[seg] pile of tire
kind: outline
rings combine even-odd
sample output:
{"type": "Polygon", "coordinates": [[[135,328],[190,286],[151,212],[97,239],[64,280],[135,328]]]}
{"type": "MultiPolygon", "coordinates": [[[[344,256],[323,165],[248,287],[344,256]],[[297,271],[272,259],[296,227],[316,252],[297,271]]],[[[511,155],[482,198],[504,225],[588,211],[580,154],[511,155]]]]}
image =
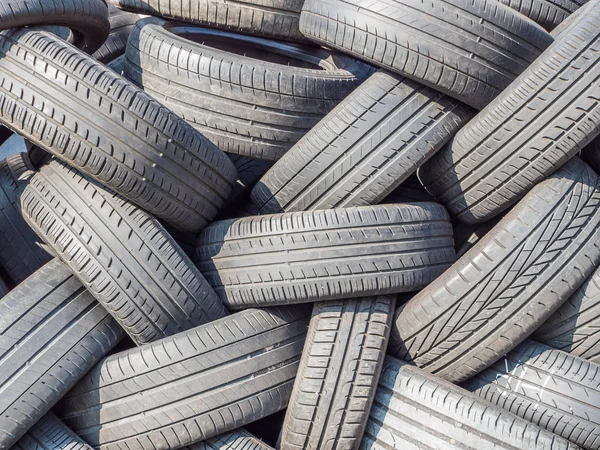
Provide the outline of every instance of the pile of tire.
{"type": "Polygon", "coordinates": [[[370,450],[413,449],[600,450],[600,136],[600,0],[0,0],[0,124],[0,190],[0,449],[39,450],[370,450]],[[21,138],[27,151],[13,152],[11,143],[21,138]]]}

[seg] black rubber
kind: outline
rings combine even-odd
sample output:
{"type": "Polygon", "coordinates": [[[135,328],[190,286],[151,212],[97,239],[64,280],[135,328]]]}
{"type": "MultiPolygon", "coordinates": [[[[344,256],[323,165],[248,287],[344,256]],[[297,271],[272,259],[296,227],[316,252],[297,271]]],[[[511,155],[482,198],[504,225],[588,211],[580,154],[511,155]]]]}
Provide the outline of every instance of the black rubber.
{"type": "Polygon", "coordinates": [[[19,441],[11,447],[11,450],[92,450],[92,448],[83,441],[74,433],[65,426],[53,413],[49,412],[41,419],[36,424],[36,425],[23,435],[19,441]]]}
{"type": "Polygon", "coordinates": [[[9,129],[1,125],[0,126],[0,145],[2,145],[12,136],[13,132],[9,129]]]}
{"type": "Polygon", "coordinates": [[[12,155],[0,162],[0,263],[15,284],[19,284],[53,258],[43,247],[42,241],[25,221],[21,213],[20,199],[24,189],[35,172],[33,167],[26,153],[18,153],[12,155]]]}
{"type": "Polygon", "coordinates": [[[39,270],[0,301],[0,385],[2,392],[0,396],[0,449],[8,449],[54,405],[90,369],[117,344],[124,334],[122,330],[106,311],[86,290],[65,265],[57,260],[53,260],[39,270]]]}
{"type": "Polygon", "coordinates": [[[600,365],[600,268],[597,268],[594,272],[566,302],[540,327],[536,330],[532,337],[537,341],[567,352],[575,356],[589,360],[600,365]]]}
{"type": "Polygon", "coordinates": [[[419,171],[419,177],[431,194],[447,207],[450,213],[462,222],[473,223],[486,221],[510,207],[530,189],[563,165],[569,159],[575,155],[600,132],[600,102],[598,96],[600,89],[600,4],[595,2],[592,8],[574,22],[569,32],[563,34],[507,89],[458,133],[452,141],[425,164],[419,171]]]}
{"type": "Polygon", "coordinates": [[[500,218],[498,217],[481,224],[469,224],[453,223],[455,248],[456,249],[457,259],[463,256],[472,248],[499,222],[500,218]]]}
{"type": "Polygon", "coordinates": [[[490,367],[465,383],[464,387],[479,396],[511,412],[516,415],[569,440],[583,449],[596,450],[600,447],[600,365],[587,361],[533,341],[527,340],[490,367]]]}
{"type": "Polygon", "coordinates": [[[581,158],[587,163],[598,173],[600,173],[600,137],[598,137],[595,139],[582,150],[581,154],[581,158]]]}
{"type": "Polygon", "coordinates": [[[380,202],[381,204],[398,203],[429,202],[435,202],[434,198],[428,193],[420,182],[415,174],[410,176],[403,182],[399,186],[380,202]]]}
{"type": "Polygon", "coordinates": [[[357,299],[315,303],[298,373],[285,418],[279,450],[318,450],[323,448],[357,450],[361,442],[383,363],[395,304],[395,296],[380,296],[357,299]]]}
{"type": "Polygon", "coordinates": [[[88,53],[92,53],[102,46],[109,34],[110,28],[107,5],[103,0],[5,0],[0,3],[0,30],[36,26],[56,26],[69,28],[72,33],[72,44],[88,53]]]}
{"type": "Polygon", "coordinates": [[[310,316],[310,307],[291,307],[256,310],[250,309],[145,346],[110,356],[97,365],[81,382],[64,397],[55,410],[62,420],[93,447],[100,450],[131,449],[149,450],[178,448],[234,429],[285,408],[289,399],[296,374],[310,316]]]}
{"type": "Polygon", "coordinates": [[[32,177],[22,196],[22,210],[26,220],[38,234],[71,269],[86,287],[119,322],[137,344],[143,344],[219,318],[226,314],[224,306],[194,265],[160,223],[150,215],[123,198],[105,189],[58,160],[52,159],[32,177]]]}
{"type": "Polygon", "coordinates": [[[305,0],[299,27],[307,37],[324,45],[339,49],[373,64],[401,74],[454,97],[481,110],[535,60],[552,41],[551,36],[537,24],[496,0],[439,0],[426,2],[419,0],[305,0]]]}
{"type": "Polygon", "coordinates": [[[551,31],[584,4],[589,0],[499,0],[504,4],[518,11],[536,22],[547,30],[551,31]]]}
{"type": "Polygon", "coordinates": [[[223,221],[212,224],[199,237],[195,261],[200,270],[229,309],[342,299],[419,290],[431,282],[454,262],[452,230],[446,211],[434,202],[407,205],[386,205],[325,210],[297,213],[288,213],[223,221]]]}
{"type": "MultiPolygon", "coordinates": [[[[4,280],[2,276],[0,276],[0,299],[9,293],[10,289],[4,280]]],[[[3,272],[3,268],[2,269],[1,267],[0,272],[3,272]]]]}
{"type": "Polygon", "coordinates": [[[243,156],[229,153],[228,154],[236,168],[238,176],[237,182],[232,191],[227,202],[229,205],[233,203],[241,197],[249,195],[250,191],[265,173],[273,166],[273,162],[243,156]]]}
{"type": "Polygon", "coordinates": [[[388,356],[385,361],[374,403],[360,450],[424,449],[447,450],[465,449],[482,450],[578,450],[577,446],[562,438],[487,402],[462,388],[425,372],[404,362],[388,356]]]}
{"type": "Polygon", "coordinates": [[[161,219],[184,231],[196,232],[212,220],[229,195],[236,178],[235,169],[225,154],[181,119],[111,70],[49,33],[24,30],[4,32],[0,37],[0,121],[36,144],[120,193],[161,219]]]}
{"type": "Polygon", "coordinates": [[[277,160],[368,76],[373,68],[352,58],[314,46],[303,46],[225,32],[170,23],[160,19],[148,18],[136,23],[129,41],[124,70],[124,75],[186,120],[224,151],[267,160],[277,160]]]}
{"type": "Polygon", "coordinates": [[[228,433],[185,447],[188,450],[275,450],[242,428],[240,428],[233,432],[228,433]]]}
{"type": "Polygon", "coordinates": [[[241,2],[235,2],[224,0],[197,0],[193,3],[183,0],[158,0],[151,3],[145,0],[109,0],[117,7],[129,11],[172,19],[250,34],[254,34],[277,39],[296,40],[305,40],[299,29],[298,23],[303,0],[248,0],[241,2]]]}
{"type": "Polygon", "coordinates": [[[409,301],[397,309],[388,352],[450,381],[460,382],[486,368],[524,340],[570,297],[600,263],[600,243],[594,238],[600,231],[600,181],[598,175],[577,157],[534,189],[520,202],[482,239],[450,269],[409,301]]]}
{"type": "Polygon", "coordinates": [[[111,62],[125,53],[127,41],[134,24],[140,19],[139,15],[122,11],[116,8],[113,4],[109,2],[108,6],[110,26],[110,34],[103,44],[92,56],[99,61],[106,64],[111,62]]]}

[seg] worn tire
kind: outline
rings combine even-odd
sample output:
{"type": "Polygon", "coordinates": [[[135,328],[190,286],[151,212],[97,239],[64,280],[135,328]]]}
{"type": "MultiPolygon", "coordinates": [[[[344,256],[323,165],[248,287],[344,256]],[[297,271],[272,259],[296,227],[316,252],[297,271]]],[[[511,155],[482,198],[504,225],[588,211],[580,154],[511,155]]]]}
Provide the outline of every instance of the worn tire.
{"type": "Polygon", "coordinates": [[[299,368],[283,426],[280,450],[320,450],[324,448],[352,450],[357,450],[360,444],[379,378],[386,350],[395,303],[395,296],[380,296],[315,304],[299,368]]]}
{"type": "Polygon", "coordinates": [[[446,211],[436,203],[423,203],[407,205],[387,205],[302,212],[229,220],[212,224],[199,237],[195,263],[229,309],[342,299],[419,290],[432,281],[454,261],[452,231],[446,211]]]}
{"type": "Polygon", "coordinates": [[[2,267],[0,267],[0,299],[2,298],[10,292],[10,289],[6,283],[3,278],[3,273],[4,271],[2,267]]]}
{"type": "Polygon", "coordinates": [[[424,2],[420,0],[306,0],[301,14],[300,29],[309,38],[325,45],[339,49],[373,64],[401,74],[442,92],[481,110],[535,60],[552,41],[551,36],[541,27],[510,8],[494,0],[440,0],[424,2]]]}
{"type": "Polygon", "coordinates": [[[240,428],[233,432],[227,433],[192,445],[184,448],[183,450],[275,450],[242,428],[240,428]]]}
{"type": "Polygon", "coordinates": [[[594,272],[568,300],[540,327],[536,330],[532,337],[539,342],[567,352],[575,356],[589,360],[600,365],[600,266],[594,272]]]}
{"type": "Polygon", "coordinates": [[[371,412],[361,450],[386,450],[391,449],[414,450],[421,449],[454,450],[460,448],[506,450],[524,449],[533,450],[578,450],[577,446],[564,439],[485,401],[464,389],[436,377],[406,363],[388,356],[385,361],[374,403],[371,412]]]}
{"type": "Polygon", "coordinates": [[[435,202],[434,198],[427,192],[420,182],[415,174],[410,176],[403,182],[399,186],[380,202],[381,204],[398,203],[430,202],[435,202]]]}
{"type": "Polygon", "coordinates": [[[343,101],[279,160],[252,190],[251,198],[262,214],[370,205],[378,203],[395,189],[446,143],[475,114],[472,110],[454,99],[400,76],[380,71],[374,74],[343,101]]]}
{"type": "Polygon", "coordinates": [[[106,311],[86,290],[65,265],[54,259],[39,270],[0,301],[0,385],[2,392],[0,396],[0,449],[8,449],[54,405],[88,370],[117,344],[123,335],[122,330],[106,311]]]}
{"type": "Polygon", "coordinates": [[[118,192],[161,219],[184,231],[196,232],[209,222],[223,205],[235,181],[235,169],[225,154],[181,119],[111,70],[48,33],[23,29],[0,34],[0,50],[4,55],[0,69],[0,121],[36,144],[118,192]]]}
{"type": "Polygon", "coordinates": [[[595,139],[582,150],[581,154],[581,158],[587,163],[598,173],[600,173],[600,137],[598,137],[595,139]]]}
{"type": "Polygon", "coordinates": [[[186,120],[224,151],[260,159],[277,160],[368,76],[373,69],[360,61],[322,48],[289,44],[215,30],[189,27],[150,17],[137,23],[131,35],[125,60],[124,75],[186,120]]]}
{"type": "Polygon", "coordinates": [[[450,381],[460,382],[486,368],[520,343],[564,303],[600,263],[600,243],[594,238],[600,231],[600,180],[593,170],[576,158],[535,188],[447,272],[397,310],[388,352],[450,381]]]}
{"type": "Polygon", "coordinates": [[[113,4],[109,2],[108,6],[110,26],[110,32],[108,37],[101,47],[97,51],[93,53],[92,57],[103,63],[108,64],[125,53],[128,38],[135,23],[140,19],[139,15],[122,11],[116,8],[113,4]]]}
{"type": "Polygon", "coordinates": [[[0,162],[0,263],[15,284],[19,284],[52,259],[51,255],[43,248],[41,240],[25,221],[21,213],[20,197],[35,171],[26,153],[18,153],[12,155],[0,162]]]}
{"type": "Polygon", "coordinates": [[[465,383],[464,387],[479,396],[511,412],[516,415],[569,440],[584,449],[593,450],[600,448],[600,365],[587,361],[533,341],[527,340],[490,367],[465,383]]]}
{"type": "Polygon", "coordinates": [[[547,30],[551,31],[560,24],[589,0],[499,0],[504,4],[512,8],[533,20],[547,30]]]}
{"type": "Polygon", "coordinates": [[[310,308],[297,306],[264,310],[247,310],[145,346],[110,356],[97,365],[59,404],[55,411],[66,424],[96,449],[104,450],[123,449],[164,450],[181,447],[229,431],[282,409],[287,405],[297,370],[310,316],[310,308]]]}
{"type": "Polygon", "coordinates": [[[293,40],[306,40],[300,32],[298,23],[303,0],[250,0],[243,2],[232,2],[225,0],[197,0],[193,3],[194,7],[186,7],[186,0],[159,0],[152,3],[142,0],[109,0],[118,8],[138,13],[156,16],[213,27],[278,39],[293,40]]]}
{"type": "Polygon", "coordinates": [[[471,224],[453,223],[454,233],[454,239],[457,259],[464,255],[473,247],[500,221],[496,218],[484,223],[472,225],[471,224]]]}
{"type": "Polygon", "coordinates": [[[49,412],[41,419],[37,422],[35,426],[25,433],[17,443],[12,446],[10,450],[91,450],[93,449],[89,446],[63,424],[53,413],[49,412]]]}
{"type": "Polygon", "coordinates": [[[243,156],[234,154],[228,154],[228,155],[236,168],[238,175],[237,182],[232,191],[228,199],[228,203],[229,205],[235,202],[238,198],[249,195],[250,191],[265,173],[273,166],[273,162],[243,156]]]}
{"type": "Polygon", "coordinates": [[[224,306],[190,260],[156,219],[123,198],[105,189],[54,158],[43,166],[31,179],[22,196],[22,208],[25,219],[38,234],[71,269],[76,276],[115,318],[137,344],[143,344],[219,318],[226,314],[224,306]]]}
{"type": "Polygon", "coordinates": [[[425,164],[419,172],[419,177],[431,194],[448,208],[450,213],[462,222],[473,223],[486,221],[508,208],[534,186],[559,168],[569,159],[575,155],[600,132],[600,102],[597,95],[600,90],[600,6],[597,2],[586,14],[581,16],[569,33],[562,34],[515,82],[459,132],[452,141],[425,164]]]}

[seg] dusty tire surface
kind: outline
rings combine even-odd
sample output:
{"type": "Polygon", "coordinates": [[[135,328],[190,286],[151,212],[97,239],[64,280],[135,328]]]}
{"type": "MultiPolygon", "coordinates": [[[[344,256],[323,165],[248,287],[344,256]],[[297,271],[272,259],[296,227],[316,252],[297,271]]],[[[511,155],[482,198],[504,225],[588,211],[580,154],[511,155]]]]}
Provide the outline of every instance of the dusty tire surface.
{"type": "Polygon", "coordinates": [[[18,442],[11,447],[11,450],[92,450],[92,448],[83,441],[74,433],[70,430],[50,411],[41,419],[26,433],[21,438],[18,442]]]}
{"type": "Polygon", "coordinates": [[[535,424],[569,440],[584,449],[595,450],[600,447],[600,365],[582,359],[530,340],[526,340],[490,367],[469,380],[463,385],[466,389],[487,400],[535,424]]]}
{"type": "Polygon", "coordinates": [[[125,76],[186,120],[223,151],[273,161],[278,159],[286,152],[369,75],[374,68],[350,57],[315,46],[305,46],[234,34],[225,31],[188,27],[149,17],[137,23],[129,40],[124,69],[125,76]]]}
{"type": "Polygon", "coordinates": [[[52,159],[33,176],[21,199],[24,218],[38,234],[71,269],[76,276],[115,318],[137,344],[143,344],[219,318],[226,314],[224,306],[194,265],[160,223],[150,215],[122,197],[104,188],[58,160],[52,159]]]}
{"type": "Polygon", "coordinates": [[[235,181],[235,169],[227,156],[180,118],[111,70],[49,33],[24,29],[0,34],[0,52],[3,56],[0,72],[0,121],[35,144],[123,195],[159,218],[184,231],[197,231],[210,222],[224,204],[235,181]]]}
{"type": "Polygon", "coordinates": [[[453,140],[425,164],[419,172],[420,179],[431,194],[448,208],[449,212],[459,220],[468,223],[476,223],[488,220],[510,207],[530,189],[555,171],[576,154],[600,132],[600,104],[598,100],[600,60],[600,9],[597,5],[576,20],[569,32],[563,34],[507,89],[456,134],[453,140]]]}
{"type": "Polygon", "coordinates": [[[124,334],[119,326],[99,303],[92,297],[64,264],[55,259],[40,269],[0,301],[0,385],[3,391],[0,397],[0,448],[8,449],[54,405],[90,369],[121,340],[124,334]]]}
{"type": "Polygon", "coordinates": [[[494,0],[441,0],[425,2],[418,0],[306,0],[301,14],[300,29],[309,38],[324,45],[339,49],[358,58],[408,77],[451,96],[478,109],[482,109],[535,60],[552,41],[551,36],[541,27],[512,9],[494,0]]]}
{"type": "Polygon", "coordinates": [[[124,54],[129,36],[133,26],[140,18],[137,14],[129,13],[117,9],[110,1],[108,4],[110,28],[110,32],[108,37],[101,47],[92,54],[92,57],[103,63],[107,64],[124,54]]]}
{"type": "Polygon", "coordinates": [[[435,203],[384,205],[271,215],[228,220],[214,223],[199,236],[195,263],[229,309],[342,299],[419,290],[432,281],[454,261],[452,230],[446,211],[435,203]]]}
{"type": "Polygon", "coordinates": [[[551,31],[589,0],[499,0],[504,4],[518,11],[522,14],[528,17],[549,31],[551,31]]]}
{"type": "Polygon", "coordinates": [[[413,450],[428,448],[439,450],[453,450],[459,448],[506,450],[522,449],[541,450],[578,450],[577,446],[562,438],[487,402],[466,390],[425,372],[404,362],[388,356],[385,361],[374,403],[360,450],[408,449],[413,450]]]}
{"type": "Polygon", "coordinates": [[[397,309],[388,352],[452,382],[463,381],[489,366],[521,342],[563,304],[594,270],[600,262],[600,246],[593,237],[600,231],[600,179],[590,167],[577,158],[571,161],[547,180],[537,186],[519,203],[482,239],[452,267],[408,302],[397,309]]]}
{"type": "Polygon", "coordinates": [[[184,450],[275,450],[263,442],[244,429],[240,428],[232,432],[217,436],[217,437],[196,443],[184,448],[184,450]]]}
{"type": "Polygon", "coordinates": [[[310,316],[310,308],[302,306],[258,310],[250,309],[144,346],[107,357],[64,397],[55,410],[61,420],[92,446],[100,450],[140,448],[160,450],[183,446],[227,432],[285,408],[288,402],[297,370],[310,316]]]}
{"type": "Polygon", "coordinates": [[[384,359],[396,300],[394,296],[379,296],[357,299],[317,303],[313,306],[313,312],[302,357],[283,426],[279,450],[318,450],[325,447],[330,448],[358,449],[366,424],[384,359]]]}
{"type": "Polygon", "coordinates": [[[252,191],[252,200],[262,214],[312,210],[377,204],[411,175],[449,140],[475,114],[472,109],[445,95],[400,76],[380,71],[373,74],[312,129],[273,166],[252,191]]]}

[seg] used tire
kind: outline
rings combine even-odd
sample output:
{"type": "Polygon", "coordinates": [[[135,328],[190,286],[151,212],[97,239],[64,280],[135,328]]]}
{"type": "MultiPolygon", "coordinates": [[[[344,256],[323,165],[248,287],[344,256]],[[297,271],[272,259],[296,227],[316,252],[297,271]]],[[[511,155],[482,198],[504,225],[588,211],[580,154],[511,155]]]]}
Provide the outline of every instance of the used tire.
{"type": "Polygon", "coordinates": [[[0,69],[0,121],[31,141],[126,197],[161,219],[184,231],[198,231],[214,217],[227,198],[235,181],[235,169],[227,157],[205,138],[181,119],[105,66],[46,32],[23,29],[0,34],[0,50],[4,55],[0,69]]]}
{"type": "Polygon", "coordinates": [[[386,205],[282,214],[223,221],[212,224],[199,236],[195,263],[229,309],[342,299],[419,290],[432,281],[454,261],[452,230],[446,211],[436,203],[423,203],[406,205],[386,205]]]}
{"type": "Polygon", "coordinates": [[[15,284],[19,284],[52,259],[49,253],[44,249],[41,241],[24,219],[21,213],[20,199],[24,189],[35,172],[33,167],[26,153],[18,153],[12,155],[0,162],[0,265],[4,268],[11,279],[15,284]]]}
{"type": "Polygon", "coordinates": [[[131,34],[125,59],[124,75],[189,122],[222,150],[250,157],[269,160],[277,160],[366,78],[373,69],[369,66],[352,58],[324,49],[284,43],[217,30],[189,27],[152,18],[138,22],[131,34]]]}
{"type": "Polygon", "coordinates": [[[453,450],[460,448],[507,450],[523,449],[534,450],[578,450],[577,446],[562,438],[485,401],[464,389],[429,374],[404,362],[388,356],[385,361],[377,392],[360,450],[400,449],[413,450],[420,449],[453,450]]]}
{"type": "Polygon", "coordinates": [[[119,8],[138,13],[163,17],[184,22],[188,22],[250,34],[254,34],[278,39],[295,40],[305,40],[299,29],[298,23],[303,0],[250,0],[242,2],[230,2],[226,0],[196,0],[193,7],[184,0],[159,0],[151,3],[143,0],[109,0],[119,8]]]}
{"type": "Polygon", "coordinates": [[[469,251],[473,247],[500,221],[494,219],[481,224],[474,224],[476,225],[457,223],[453,224],[454,232],[454,239],[457,257],[457,259],[461,257],[469,251]]]}
{"type": "Polygon", "coordinates": [[[97,365],[59,404],[55,410],[64,423],[95,448],[101,450],[126,449],[141,449],[166,450],[191,444],[239,427],[285,408],[287,404],[296,374],[310,316],[310,309],[298,306],[265,310],[247,310],[145,346],[110,356],[97,365]]]}
{"type": "Polygon", "coordinates": [[[26,220],[37,233],[72,270],[77,277],[115,318],[137,344],[143,344],[219,318],[226,314],[224,306],[189,259],[159,222],[147,213],[123,198],[107,190],[56,159],[52,159],[32,177],[22,196],[22,209],[26,220]]]}
{"type": "Polygon", "coordinates": [[[309,38],[420,82],[481,110],[535,60],[552,41],[552,37],[541,27],[515,11],[495,0],[439,0],[426,2],[414,0],[306,0],[301,14],[300,29],[309,38]]]}
{"type": "Polygon", "coordinates": [[[600,103],[597,98],[600,87],[600,4],[596,4],[576,22],[569,32],[563,34],[507,89],[458,133],[451,142],[424,165],[419,172],[419,177],[431,194],[448,208],[450,213],[462,222],[477,223],[491,219],[512,205],[530,189],[560,167],[578,152],[600,132],[600,103]]]}
{"type": "Polygon", "coordinates": [[[600,366],[536,342],[527,340],[490,367],[465,383],[464,387],[479,396],[511,412],[516,415],[569,440],[584,449],[593,450],[600,448],[600,366]]]}
{"type": "Polygon", "coordinates": [[[563,305],[532,335],[535,340],[553,347],[567,352],[575,356],[590,360],[596,364],[600,364],[600,266],[563,305]]]}
{"type": "Polygon", "coordinates": [[[228,154],[236,168],[238,175],[237,182],[233,190],[228,199],[229,204],[235,202],[238,198],[249,195],[249,192],[260,179],[272,166],[272,162],[243,156],[234,154],[228,154]]]}
{"type": "Polygon", "coordinates": [[[283,426],[280,450],[320,450],[324,448],[354,450],[360,445],[384,360],[395,303],[395,296],[380,296],[315,304],[299,368],[283,426]]]}
{"type": "Polygon", "coordinates": [[[54,414],[50,412],[37,422],[35,426],[28,431],[17,443],[12,446],[10,450],[93,450],[89,446],[63,424],[54,414]]]}
{"type": "Polygon", "coordinates": [[[0,267],[0,299],[4,297],[5,295],[9,293],[10,290],[3,278],[2,275],[5,275],[2,273],[4,268],[0,267]]]}
{"type": "Polygon", "coordinates": [[[97,303],[66,266],[57,260],[53,260],[39,270],[0,301],[0,385],[2,392],[0,396],[0,449],[8,449],[31,427],[90,369],[119,342],[123,335],[122,330],[101,305],[97,303]]]}
{"type": "Polygon", "coordinates": [[[431,202],[435,202],[434,198],[427,192],[420,182],[415,174],[410,176],[385,198],[381,202],[382,204],[397,203],[431,202]]]}
{"type": "Polygon", "coordinates": [[[600,231],[600,180],[593,170],[578,158],[571,161],[547,180],[537,186],[518,204],[484,237],[451,268],[408,302],[397,310],[388,352],[450,381],[457,382],[463,381],[489,366],[525,339],[567,300],[600,263],[600,245],[595,238],[600,231]]]}
{"type": "Polygon", "coordinates": [[[587,163],[598,173],[600,173],[600,136],[594,140],[582,150],[581,156],[583,160],[587,163]]]}
{"type": "Polygon", "coordinates": [[[233,432],[224,434],[217,437],[213,438],[188,446],[185,450],[275,450],[242,428],[233,432]]]}
{"type": "Polygon", "coordinates": [[[275,213],[291,211],[301,211],[377,204],[403,182],[448,141],[475,114],[472,110],[454,99],[405,78],[380,71],[374,74],[343,101],[277,162],[252,191],[252,200],[261,213],[275,213]]]}
{"type": "Polygon", "coordinates": [[[551,31],[584,4],[588,1],[586,0],[498,0],[536,22],[549,31],[551,31]]]}
{"type": "Polygon", "coordinates": [[[109,2],[108,6],[110,26],[110,33],[107,39],[103,44],[92,56],[99,61],[106,64],[114,60],[124,54],[129,36],[134,24],[140,19],[139,15],[122,11],[116,8],[113,4],[109,2]]]}

